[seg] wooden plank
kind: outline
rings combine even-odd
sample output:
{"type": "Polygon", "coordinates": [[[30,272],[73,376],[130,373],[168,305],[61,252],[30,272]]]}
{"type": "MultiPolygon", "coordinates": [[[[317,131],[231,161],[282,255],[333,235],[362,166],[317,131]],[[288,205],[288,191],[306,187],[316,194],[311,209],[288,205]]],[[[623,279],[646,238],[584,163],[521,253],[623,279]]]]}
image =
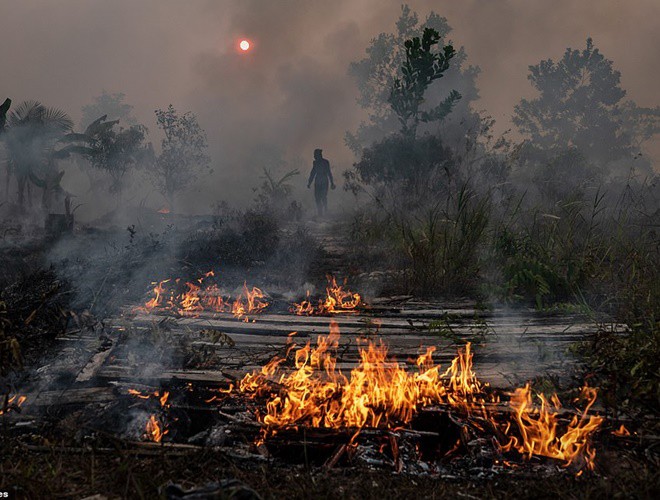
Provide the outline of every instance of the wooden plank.
{"type": "Polygon", "coordinates": [[[77,383],[88,381],[93,378],[98,371],[113,351],[116,345],[116,340],[110,339],[111,344],[101,351],[96,353],[83,368],[78,375],[75,380],[77,383]]]}
{"type": "Polygon", "coordinates": [[[71,388],[63,390],[53,391],[46,391],[39,393],[30,393],[26,394],[27,398],[25,403],[23,409],[29,412],[30,408],[37,407],[57,405],[76,404],[81,404],[95,402],[104,402],[116,399],[116,395],[113,387],[94,387],[90,388],[71,388]]]}

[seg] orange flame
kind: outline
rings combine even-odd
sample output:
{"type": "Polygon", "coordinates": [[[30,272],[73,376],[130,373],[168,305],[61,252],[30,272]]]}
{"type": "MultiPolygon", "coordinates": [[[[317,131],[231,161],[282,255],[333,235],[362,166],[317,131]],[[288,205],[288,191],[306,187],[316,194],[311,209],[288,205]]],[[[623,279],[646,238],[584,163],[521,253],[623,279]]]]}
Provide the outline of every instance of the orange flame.
{"type": "MultiPolygon", "coordinates": [[[[586,465],[592,471],[594,467],[595,451],[591,445],[588,438],[600,425],[604,419],[596,415],[587,416],[596,399],[597,393],[596,389],[588,387],[582,388],[582,397],[586,398],[587,404],[579,419],[577,415],[573,417],[564,433],[560,435],[558,413],[561,408],[561,404],[556,394],[551,397],[549,402],[542,394],[538,396],[541,402],[540,408],[533,408],[532,403],[532,396],[529,384],[515,390],[511,400],[511,405],[516,411],[515,420],[522,439],[512,436],[509,442],[502,449],[507,451],[513,448],[529,458],[533,455],[539,455],[564,460],[566,467],[572,463],[578,463],[586,465]]],[[[511,428],[507,427],[505,435],[511,428]]]]}
{"type": "Polygon", "coordinates": [[[270,305],[265,299],[266,297],[265,293],[260,289],[256,287],[252,287],[249,291],[245,282],[243,286],[243,291],[234,302],[232,306],[232,314],[238,319],[242,319],[247,322],[249,320],[247,315],[258,313],[270,305]]]}
{"type": "Polygon", "coordinates": [[[298,315],[306,315],[308,316],[314,314],[315,310],[314,305],[309,301],[310,295],[309,289],[306,293],[306,299],[298,303],[293,303],[290,311],[298,315]]]}
{"type": "Polygon", "coordinates": [[[141,399],[149,399],[154,398],[158,399],[161,406],[165,407],[170,394],[168,391],[164,391],[161,395],[160,391],[155,391],[152,393],[143,393],[137,390],[133,389],[128,389],[127,393],[141,399]]]}
{"type": "MultiPolygon", "coordinates": [[[[418,373],[410,373],[392,358],[388,358],[388,347],[370,342],[359,350],[360,362],[346,377],[336,367],[336,358],[331,354],[339,345],[339,326],[332,321],[329,336],[318,336],[316,348],[309,343],[294,352],[295,371],[280,374],[277,383],[282,389],[266,403],[267,412],[262,421],[270,428],[301,424],[317,427],[339,428],[346,427],[391,427],[410,422],[419,406],[442,402],[452,404],[459,396],[475,395],[482,387],[471,370],[472,359],[469,344],[446,372],[442,373],[432,360],[433,347],[417,359],[418,373]],[[456,392],[456,398],[448,398],[448,389],[456,392]]],[[[284,359],[276,357],[259,371],[245,376],[239,387],[242,392],[263,392],[264,387],[277,374],[284,359]]]]}
{"type": "Polygon", "coordinates": [[[620,428],[616,430],[612,431],[612,434],[616,436],[621,437],[631,436],[631,434],[629,430],[622,424],[621,424],[620,428]]]}
{"type": "Polygon", "coordinates": [[[445,404],[467,414],[476,412],[493,426],[500,427],[509,441],[500,447],[503,451],[516,450],[528,458],[535,454],[563,460],[566,466],[573,464],[594,469],[595,452],[588,440],[603,421],[602,417],[588,414],[596,398],[596,389],[585,387],[582,394],[588,401],[580,417],[576,416],[566,425],[562,425],[557,415],[561,405],[555,393],[549,400],[540,395],[541,409],[532,408],[530,387],[518,388],[512,396],[510,404],[515,411],[512,422],[500,423],[501,415],[490,415],[486,403],[499,401],[496,396],[487,394],[487,384],[480,383],[473,369],[473,356],[470,344],[459,350],[450,367],[443,372],[433,361],[434,347],[430,347],[416,359],[417,372],[409,372],[388,354],[387,345],[370,342],[359,350],[360,362],[346,377],[337,367],[337,360],[334,354],[339,345],[339,326],[332,320],[329,336],[319,336],[315,348],[309,343],[293,352],[294,370],[286,371],[283,366],[286,359],[276,357],[259,370],[245,376],[239,384],[240,392],[268,397],[265,414],[258,417],[266,426],[266,433],[285,427],[299,425],[330,428],[391,428],[410,423],[419,408],[434,404],[445,404]],[[516,428],[518,435],[511,435],[516,428]]]}
{"type": "Polygon", "coordinates": [[[6,404],[4,408],[0,405],[0,416],[11,411],[20,409],[20,408],[27,399],[27,397],[23,395],[15,395],[6,399],[6,404]]]}
{"type": "Polygon", "coordinates": [[[152,414],[146,424],[145,431],[145,435],[148,441],[152,441],[157,443],[161,442],[163,436],[169,432],[167,429],[163,430],[157,418],[152,414]]]}
{"type": "MultiPolygon", "coordinates": [[[[315,308],[309,299],[311,293],[307,290],[307,298],[299,303],[293,303],[290,311],[298,315],[314,315],[333,314],[353,312],[363,303],[360,294],[345,290],[342,285],[338,285],[334,276],[327,275],[328,284],[326,287],[326,298],[320,300],[315,308]]],[[[345,280],[344,285],[347,285],[345,280]]]]}
{"type": "Polygon", "coordinates": [[[193,282],[187,282],[180,286],[180,279],[173,280],[169,279],[153,283],[152,296],[144,305],[143,310],[149,312],[155,309],[172,310],[179,314],[193,314],[205,311],[217,313],[232,312],[235,317],[248,321],[247,314],[258,314],[269,305],[266,294],[256,286],[249,290],[244,282],[242,294],[232,303],[224,298],[218,286],[214,284],[206,285],[205,280],[216,275],[213,271],[209,271],[193,282]],[[182,285],[186,288],[183,292],[178,292],[182,285]]]}

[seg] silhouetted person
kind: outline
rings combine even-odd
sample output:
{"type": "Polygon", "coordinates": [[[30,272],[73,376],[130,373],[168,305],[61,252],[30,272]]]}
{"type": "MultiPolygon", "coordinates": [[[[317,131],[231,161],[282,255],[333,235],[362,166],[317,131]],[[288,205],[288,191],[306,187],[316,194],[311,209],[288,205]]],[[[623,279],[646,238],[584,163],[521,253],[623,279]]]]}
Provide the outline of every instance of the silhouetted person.
{"type": "Polygon", "coordinates": [[[328,160],[322,157],[322,149],[315,149],[313,165],[309,178],[307,187],[310,188],[312,181],[314,181],[314,191],[318,215],[323,216],[327,211],[327,197],[329,184],[334,191],[335,186],[328,160]]]}

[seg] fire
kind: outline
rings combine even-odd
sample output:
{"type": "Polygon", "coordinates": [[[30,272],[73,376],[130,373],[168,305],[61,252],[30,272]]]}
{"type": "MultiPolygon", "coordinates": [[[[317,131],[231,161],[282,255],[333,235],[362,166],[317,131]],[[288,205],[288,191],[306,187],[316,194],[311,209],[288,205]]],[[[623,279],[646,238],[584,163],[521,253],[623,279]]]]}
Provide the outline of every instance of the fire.
{"type": "Polygon", "coordinates": [[[306,293],[306,299],[300,302],[301,303],[296,303],[292,304],[291,311],[297,315],[313,315],[315,311],[314,307],[310,300],[310,293],[309,289],[306,293]]]}
{"type": "Polygon", "coordinates": [[[250,291],[244,282],[242,293],[232,303],[229,298],[223,297],[221,290],[216,284],[207,284],[205,280],[216,276],[212,270],[193,282],[182,283],[180,279],[168,279],[153,283],[152,296],[144,305],[142,309],[148,312],[156,309],[173,311],[179,314],[194,314],[206,311],[217,313],[231,312],[237,318],[248,322],[248,315],[258,314],[270,305],[265,292],[254,286],[250,291]]]}
{"type": "Polygon", "coordinates": [[[320,299],[315,307],[310,300],[310,293],[308,290],[306,299],[299,303],[294,303],[290,310],[297,315],[314,315],[333,314],[351,312],[355,312],[358,307],[363,304],[361,296],[357,293],[352,292],[348,290],[344,290],[343,286],[338,285],[334,276],[327,275],[328,284],[326,287],[326,295],[325,299],[320,299]]]}
{"type": "Polygon", "coordinates": [[[332,320],[329,335],[319,336],[315,348],[309,343],[293,352],[294,370],[284,369],[286,358],[275,357],[259,370],[245,376],[239,384],[239,391],[257,396],[268,396],[265,413],[258,416],[268,433],[284,427],[299,426],[330,428],[395,428],[410,423],[420,408],[431,405],[443,405],[468,415],[479,413],[473,424],[480,430],[485,430],[475,422],[482,421],[501,430],[502,439],[509,440],[499,448],[504,452],[515,450],[527,458],[537,454],[565,461],[565,465],[576,464],[594,469],[595,451],[588,440],[604,421],[602,417],[588,414],[596,399],[596,389],[585,387],[582,395],[588,401],[585,410],[565,425],[558,416],[561,405],[556,393],[549,400],[540,395],[541,409],[533,408],[530,385],[516,389],[509,404],[515,411],[511,414],[490,414],[487,404],[500,401],[495,395],[489,394],[488,385],[479,381],[473,369],[473,356],[470,344],[459,350],[448,369],[444,371],[433,362],[434,347],[430,347],[415,360],[417,371],[409,371],[388,355],[388,346],[370,341],[359,349],[360,362],[345,376],[337,367],[337,360],[334,354],[339,345],[339,329],[337,323],[332,320]]]}
{"type": "Polygon", "coordinates": [[[145,432],[146,439],[157,443],[161,442],[163,436],[169,433],[167,429],[163,430],[160,423],[157,418],[153,415],[151,415],[146,423],[145,432]]]}
{"type": "Polygon", "coordinates": [[[133,389],[128,389],[127,393],[141,399],[145,399],[145,400],[154,398],[158,400],[161,406],[161,407],[165,407],[167,403],[170,393],[167,391],[159,392],[161,391],[155,391],[152,393],[143,393],[137,390],[133,389]]]}
{"type": "MultiPolygon", "coordinates": [[[[469,344],[458,355],[451,367],[443,373],[432,361],[433,347],[417,358],[418,373],[410,373],[395,360],[388,357],[388,346],[370,342],[359,350],[360,362],[347,377],[336,368],[336,359],[332,353],[339,345],[339,327],[333,320],[329,336],[319,336],[315,348],[308,343],[294,353],[295,370],[289,373],[281,373],[276,380],[282,389],[267,402],[263,423],[272,428],[303,424],[315,427],[338,428],[393,427],[410,422],[419,407],[439,403],[466,407],[478,399],[477,394],[482,388],[471,369],[472,357],[469,344]]],[[[277,376],[284,359],[275,358],[258,372],[246,375],[239,385],[242,392],[254,392],[262,390],[269,380],[277,376]]]]}
{"type": "Polygon", "coordinates": [[[171,280],[167,279],[169,280],[164,280],[158,283],[154,283],[156,286],[152,289],[154,297],[145,304],[145,309],[149,310],[153,309],[162,305],[163,297],[166,292],[164,285],[171,280]]]}
{"type": "Polygon", "coordinates": [[[629,430],[622,424],[621,424],[620,428],[614,431],[612,431],[612,434],[616,436],[621,437],[631,436],[631,434],[629,430]]]}
{"type": "MultiPolygon", "coordinates": [[[[588,438],[601,424],[604,419],[596,415],[587,416],[596,399],[597,392],[594,388],[584,387],[581,394],[588,402],[579,419],[576,414],[571,420],[563,434],[559,433],[559,422],[558,413],[562,407],[556,393],[548,400],[541,393],[539,397],[541,404],[540,408],[533,408],[532,403],[532,396],[529,384],[524,387],[516,389],[511,400],[511,406],[516,410],[515,419],[521,439],[512,436],[510,441],[503,448],[504,452],[513,449],[530,458],[534,454],[563,460],[567,466],[578,461],[583,461],[591,471],[594,467],[595,451],[589,442],[588,438]]],[[[508,427],[505,432],[507,435],[510,428],[508,427]]]]}
{"type": "Polygon", "coordinates": [[[265,293],[260,289],[256,287],[252,287],[249,291],[245,282],[243,286],[243,291],[234,302],[231,309],[233,315],[238,319],[242,319],[247,322],[248,318],[247,315],[258,313],[265,309],[269,304],[266,299],[265,293]]]}
{"type": "Polygon", "coordinates": [[[15,395],[10,397],[6,397],[4,405],[0,406],[0,415],[5,415],[3,414],[8,413],[13,410],[19,410],[24,403],[27,399],[27,397],[23,395],[15,395]]]}
{"type": "Polygon", "coordinates": [[[165,206],[164,206],[158,210],[158,213],[163,214],[169,214],[170,212],[170,211],[169,207],[165,206]]]}

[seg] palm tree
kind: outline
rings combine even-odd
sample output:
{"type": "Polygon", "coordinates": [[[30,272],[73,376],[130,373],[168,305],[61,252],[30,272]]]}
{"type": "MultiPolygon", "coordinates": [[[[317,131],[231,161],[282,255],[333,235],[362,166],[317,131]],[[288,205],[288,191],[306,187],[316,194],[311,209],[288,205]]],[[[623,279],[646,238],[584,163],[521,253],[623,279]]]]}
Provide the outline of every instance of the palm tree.
{"type": "Polygon", "coordinates": [[[61,153],[55,150],[56,143],[72,130],[73,122],[66,112],[57,108],[44,106],[39,101],[24,101],[9,114],[7,121],[8,126],[4,137],[7,153],[7,187],[13,174],[17,181],[19,207],[24,208],[26,186],[29,194],[30,182],[44,188],[44,203],[47,196],[46,190],[52,190],[53,186],[45,179],[60,180],[62,174],[56,171],[56,158],[61,157],[61,153]]]}
{"type": "Polygon", "coordinates": [[[8,98],[7,97],[1,106],[0,104],[0,133],[1,135],[4,130],[4,129],[6,122],[7,115],[11,105],[12,100],[8,98]]]}

